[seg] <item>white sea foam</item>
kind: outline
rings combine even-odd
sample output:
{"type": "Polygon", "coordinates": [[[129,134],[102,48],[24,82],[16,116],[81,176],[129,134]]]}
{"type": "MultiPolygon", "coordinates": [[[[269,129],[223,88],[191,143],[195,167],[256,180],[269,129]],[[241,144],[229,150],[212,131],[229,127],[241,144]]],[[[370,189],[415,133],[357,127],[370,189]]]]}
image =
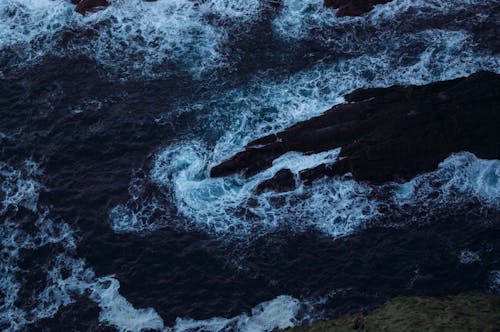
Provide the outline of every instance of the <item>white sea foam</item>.
{"type": "Polygon", "coordinates": [[[91,268],[87,267],[84,260],[71,257],[63,253],[56,257],[51,268],[47,271],[49,284],[42,292],[37,295],[36,302],[37,306],[32,310],[37,316],[30,321],[35,321],[41,318],[52,317],[61,307],[74,302],[72,295],[77,293],[81,296],[89,294],[91,300],[95,301],[100,309],[99,321],[103,324],[113,326],[120,331],[139,331],[152,329],[157,330],[163,328],[163,321],[153,308],[135,309],[119,292],[120,282],[112,276],[97,278],[91,268]],[[64,268],[65,277],[62,272],[64,268]]]}
{"type": "Polygon", "coordinates": [[[23,65],[37,60],[46,55],[84,54],[100,63],[113,73],[124,75],[142,75],[151,76],[168,74],[168,72],[159,73],[156,68],[169,62],[197,76],[206,69],[224,65],[224,52],[221,47],[227,36],[228,31],[248,22],[261,10],[259,0],[241,1],[214,0],[204,1],[176,0],[149,2],[138,0],[111,0],[111,6],[102,11],[84,16],[74,12],[74,6],[67,0],[9,0],[0,3],[0,49],[10,49],[16,53],[23,65]],[[65,32],[76,36],[64,44],[65,32]]]}
{"type": "Polygon", "coordinates": [[[150,329],[167,332],[178,332],[199,331],[214,332],[225,331],[250,332],[268,332],[295,326],[305,319],[313,317],[309,311],[313,310],[313,305],[306,302],[302,302],[290,296],[282,295],[272,300],[258,304],[248,313],[243,313],[237,316],[230,318],[216,317],[204,320],[196,320],[188,318],[177,318],[174,326],[165,326],[163,321],[153,308],[142,309],[136,309],[118,292],[119,282],[111,277],[103,277],[96,281],[84,283],[84,287],[92,291],[91,298],[96,301],[101,309],[100,321],[115,327],[120,331],[141,331],[150,329]]]}
{"type": "Polygon", "coordinates": [[[10,0],[0,2],[0,49],[11,47],[20,46],[14,50],[21,55],[23,60],[29,62],[39,57],[52,48],[55,44],[54,35],[59,32],[67,26],[71,24],[72,16],[72,6],[69,1],[59,0],[55,1],[47,0],[10,0]]]}
{"type": "MultiPolygon", "coordinates": [[[[18,169],[6,163],[0,163],[0,194],[3,198],[0,214],[0,292],[3,298],[0,304],[0,326],[8,331],[17,331],[27,324],[52,315],[56,312],[60,305],[68,303],[66,298],[50,290],[54,285],[49,286],[42,293],[33,295],[33,307],[30,311],[26,311],[18,305],[19,295],[23,285],[16,279],[16,275],[23,272],[18,266],[21,251],[36,250],[49,244],[59,244],[68,249],[73,249],[75,245],[71,230],[66,223],[55,223],[48,218],[45,209],[38,208],[38,199],[39,191],[42,187],[39,181],[40,171],[37,164],[30,160],[26,160],[18,169]],[[28,209],[34,214],[30,217],[32,225],[27,229],[22,227],[22,223],[14,218],[20,207],[28,209]]],[[[24,299],[20,303],[24,303],[29,299],[24,299]]]]}
{"type": "Polygon", "coordinates": [[[163,321],[153,308],[135,309],[119,292],[120,282],[112,276],[97,278],[92,269],[87,267],[83,259],[74,258],[65,254],[61,254],[56,257],[52,266],[48,271],[48,285],[37,297],[36,306],[33,311],[38,315],[33,321],[46,317],[52,317],[61,307],[74,302],[72,295],[76,293],[82,295],[90,294],[90,299],[96,302],[100,309],[99,321],[105,325],[113,326],[120,331],[139,331],[152,329],[157,330],[163,328],[163,321]],[[62,269],[69,276],[63,276],[62,269]]]}
{"type": "MultiPolygon", "coordinates": [[[[26,66],[48,55],[86,55],[119,77],[143,76],[154,77],[168,75],[171,70],[187,71],[197,78],[208,70],[228,65],[227,50],[224,46],[234,31],[244,32],[258,19],[264,5],[258,0],[210,0],[204,1],[176,0],[148,2],[140,0],[113,0],[107,9],[84,16],[74,12],[74,6],[68,0],[10,0],[0,2],[0,51],[7,55],[16,53],[15,65],[26,66]]],[[[334,51],[355,54],[405,46],[399,39],[407,37],[408,32],[396,29],[402,23],[413,21],[398,16],[407,13],[417,22],[420,16],[428,19],[434,15],[456,12],[465,8],[473,13],[477,6],[487,7],[495,1],[462,1],[420,1],[398,0],[377,7],[367,16],[359,18],[336,18],[335,10],[324,8],[322,0],[285,0],[282,8],[273,23],[274,32],[286,39],[310,38],[327,43],[334,51]],[[368,37],[359,33],[356,29],[382,30],[368,37]],[[327,29],[336,28],[335,34],[327,29]]],[[[468,20],[472,22],[480,22],[485,19],[483,14],[469,15],[468,20]]]]}
{"type": "Polygon", "coordinates": [[[173,326],[165,326],[161,318],[153,308],[136,309],[119,293],[120,283],[111,276],[96,278],[92,270],[86,267],[84,261],[80,259],[74,259],[60,255],[56,267],[49,272],[52,284],[40,294],[37,311],[39,312],[43,309],[44,317],[50,317],[62,306],[73,302],[69,293],[74,292],[82,294],[90,290],[90,298],[97,303],[101,310],[99,320],[102,324],[114,326],[120,331],[129,332],[152,330],[171,332],[203,331],[214,332],[229,330],[243,332],[263,332],[295,326],[303,319],[312,317],[309,312],[313,307],[306,302],[302,302],[290,296],[283,295],[269,301],[261,303],[252,309],[250,314],[244,313],[231,318],[216,317],[205,320],[195,320],[187,318],[178,318],[173,326]],[[65,278],[60,275],[63,267],[71,272],[70,276],[65,278]],[[304,311],[299,316],[299,310],[304,311]]]}
{"type": "Polygon", "coordinates": [[[82,296],[90,292],[90,298],[98,304],[101,310],[99,319],[103,324],[112,325],[121,331],[136,331],[163,328],[163,321],[152,308],[136,309],[124,298],[119,293],[119,282],[111,276],[97,278],[91,268],[87,267],[85,261],[73,255],[76,244],[72,230],[68,224],[60,222],[56,223],[47,217],[47,209],[38,205],[38,195],[41,188],[40,179],[41,171],[36,163],[27,159],[19,169],[5,163],[0,163],[0,176],[1,182],[0,191],[3,196],[2,209],[0,213],[0,292],[3,296],[0,306],[0,326],[6,331],[18,331],[41,319],[54,316],[60,308],[74,302],[73,295],[78,293],[82,296]],[[50,257],[43,269],[46,274],[46,283],[43,289],[32,293],[25,293],[20,299],[20,292],[25,285],[17,276],[26,272],[19,267],[21,252],[41,249],[48,245],[57,245],[61,251],[50,257]],[[21,205],[34,213],[29,221],[25,218],[23,222],[15,219],[15,215],[21,205]],[[31,222],[30,227],[22,227],[26,222],[31,222]]]}
{"type": "MultiPolygon", "coordinates": [[[[360,17],[336,17],[336,10],[324,7],[323,0],[284,0],[283,8],[273,22],[273,29],[282,38],[291,40],[312,38],[337,47],[337,49],[354,51],[363,49],[370,44],[378,44],[397,35],[398,29],[406,24],[411,24],[416,27],[419,21],[429,20],[438,15],[451,15],[465,9],[473,11],[479,6],[495,5],[495,0],[484,1],[478,0],[443,0],[435,1],[417,0],[394,0],[386,4],[376,5],[373,10],[360,17]],[[367,28],[380,31],[366,40],[363,35],[356,36],[356,32],[367,28]],[[320,33],[323,28],[326,33],[320,33]]],[[[470,20],[481,20],[485,17],[483,13],[478,15],[468,15],[470,20]]]]}
{"type": "Polygon", "coordinates": [[[270,301],[262,303],[253,308],[250,314],[244,313],[238,316],[231,318],[212,318],[208,320],[197,321],[195,320],[178,318],[174,327],[168,329],[168,331],[176,332],[199,331],[213,332],[224,331],[247,332],[268,332],[295,326],[300,322],[297,317],[300,310],[303,306],[300,301],[290,296],[280,296],[270,301]]]}
{"type": "Polygon", "coordinates": [[[92,292],[91,296],[98,304],[101,309],[99,320],[104,323],[114,326],[120,331],[126,331],[159,330],[164,327],[162,319],[153,308],[139,309],[134,308],[124,297],[119,294],[118,290],[120,286],[118,280],[111,277],[104,277],[89,285],[92,292]]]}
{"type": "MultiPolygon", "coordinates": [[[[74,302],[74,295],[87,296],[100,307],[99,321],[103,324],[115,327],[118,331],[129,332],[152,330],[170,332],[193,331],[214,331],[231,330],[243,332],[261,332],[290,327],[300,322],[299,310],[312,309],[307,304],[289,296],[284,295],[258,305],[252,309],[251,313],[244,313],[231,318],[218,317],[198,321],[187,318],[178,318],[174,326],[169,327],[165,326],[163,320],[153,308],[136,308],[119,293],[120,283],[114,276],[97,277],[92,269],[88,267],[84,260],[73,255],[76,244],[72,230],[67,223],[56,223],[46,217],[43,207],[38,206],[38,193],[42,186],[39,181],[40,171],[37,164],[27,160],[19,170],[5,163],[1,165],[2,187],[0,188],[5,196],[4,209],[0,215],[5,217],[6,207],[28,206],[35,216],[29,231],[24,230],[19,222],[13,219],[4,219],[0,225],[0,292],[4,295],[0,307],[0,325],[6,331],[19,331],[42,319],[52,317],[63,307],[74,302]],[[37,250],[49,244],[58,244],[62,251],[51,256],[43,268],[46,275],[46,283],[43,289],[30,294],[28,298],[19,298],[19,293],[25,285],[16,276],[23,272],[19,265],[22,250],[37,250]]],[[[301,318],[306,314],[301,312],[301,318]]]]}
{"type": "MultiPolygon", "coordinates": [[[[168,193],[172,193],[178,213],[187,218],[189,224],[180,226],[195,226],[213,234],[224,236],[232,235],[226,239],[239,238],[254,239],[259,236],[283,227],[294,229],[298,231],[313,228],[319,229],[333,236],[340,236],[351,232],[358,225],[376,214],[376,205],[368,199],[370,189],[366,186],[344,177],[331,181],[319,181],[315,186],[309,187],[300,186],[296,191],[280,194],[268,193],[256,196],[253,192],[261,181],[272,176],[284,166],[295,172],[322,162],[335,160],[338,151],[328,152],[310,156],[306,156],[295,153],[285,155],[275,161],[274,166],[255,177],[246,180],[236,176],[219,179],[208,178],[209,154],[200,143],[191,142],[188,146],[181,145],[168,148],[159,154],[151,174],[151,180],[168,193]]],[[[140,210],[131,211],[122,205],[114,209],[110,217],[113,228],[118,232],[150,230],[154,227],[163,227],[172,221],[169,217],[152,220],[148,219],[152,214],[144,216],[140,210]],[[134,218],[126,222],[131,214],[134,218]],[[141,222],[136,222],[139,214],[141,222]],[[120,211],[127,212],[122,214],[116,213],[120,211]]],[[[153,200],[144,201],[149,207],[153,200]]],[[[162,207],[156,206],[160,211],[162,207]]]]}
{"type": "Polygon", "coordinates": [[[5,212],[9,207],[17,210],[20,205],[30,210],[35,211],[39,193],[42,186],[36,178],[41,172],[36,164],[30,160],[26,160],[22,168],[20,169],[16,169],[4,162],[0,162],[0,190],[2,193],[2,205],[0,210],[0,214],[5,212]]]}
{"type": "Polygon", "coordinates": [[[75,245],[71,230],[66,223],[55,223],[46,217],[47,211],[38,207],[38,199],[39,191],[42,187],[39,181],[40,171],[37,164],[27,159],[19,169],[5,163],[0,163],[0,174],[1,180],[0,193],[4,196],[0,213],[0,239],[1,243],[0,254],[0,291],[3,295],[3,300],[0,306],[0,325],[10,331],[16,331],[28,323],[55,314],[54,308],[58,307],[58,300],[65,301],[57,296],[54,297],[52,292],[46,296],[42,292],[35,300],[36,306],[28,313],[18,306],[17,301],[22,285],[16,278],[16,274],[22,272],[18,266],[21,250],[34,250],[50,244],[60,244],[68,249],[73,249],[75,245]],[[33,211],[31,230],[22,229],[21,222],[17,221],[14,216],[21,206],[33,211]]]}
{"type": "Polygon", "coordinates": [[[452,155],[440,164],[436,171],[421,175],[410,181],[398,186],[395,192],[394,198],[397,203],[402,206],[406,204],[415,205],[419,205],[422,211],[428,210],[431,211],[432,207],[443,206],[450,203],[455,204],[474,198],[492,208],[500,209],[500,160],[486,160],[480,159],[468,152],[460,152],[452,155]]]}
{"type": "Polygon", "coordinates": [[[93,292],[92,296],[98,303],[102,310],[100,320],[115,327],[120,331],[140,331],[150,329],[167,332],[181,332],[196,331],[215,332],[224,331],[247,332],[269,332],[295,326],[305,319],[311,319],[309,311],[313,309],[312,305],[306,302],[302,302],[288,295],[281,295],[272,300],[261,303],[254,307],[250,313],[243,313],[232,318],[216,317],[204,320],[196,320],[188,318],[177,318],[174,326],[165,326],[163,321],[153,309],[134,309],[129,302],[118,293],[119,283],[114,278],[104,277],[91,284],[90,288],[93,292]]]}

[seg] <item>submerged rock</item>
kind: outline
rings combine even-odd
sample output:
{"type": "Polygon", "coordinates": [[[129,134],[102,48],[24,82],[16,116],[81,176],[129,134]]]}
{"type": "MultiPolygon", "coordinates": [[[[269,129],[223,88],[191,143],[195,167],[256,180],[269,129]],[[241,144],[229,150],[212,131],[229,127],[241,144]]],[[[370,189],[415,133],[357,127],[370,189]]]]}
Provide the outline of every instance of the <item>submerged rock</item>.
{"type": "Polygon", "coordinates": [[[91,12],[95,12],[105,8],[109,6],[109,2],[106,0],[72,0],[72,3],[76,4],[75,11],[83,15],[84,14],[91,12]]]}
{"type": "MultiPolygon", "coordinates": [[[[420,86],[395,86],[384,88],[359,89],[345,96],[347,103],[335,106],[321,115],[299,123],[278,133],[266,136],[249,143],[244,150],[211,169],[210,175],[215,178],[238,173],[250,177],[270,167],[275,159],[287,152],[293,151],[311,154],[341,148],[339,159],[331,164],[324,164],[300,172],[300,179],[307,183],[322,177],[352,173],[355,179],[376,182],[407,180],[423,172],[432,170],[453,152],[470,151],[480,158],[500,159],[500,75],[489,72],[480,72],[467,77],[420,86]]],[[[281,191],[280,180],[276,178],[262,186],[281,191]]]]}
{"type": "MultiPolygon", "coordinates": [[[[77,12],[83,15],[101,10],[102,10],[106,8],[111,4],[106,0],[71,0],[72,3],[76,5],[75,10],[77,12]]],[[[144,0],[142,1],[149,2],[154,2],[158,0],[144,0]]]]}
{"type": "Polygon", "coordinates": [[[269,191],[282,192],[290,191],[295,189],[296,187],[295,177],[293,173],[288,169],[282,169],[275,174],[272,178],[264,181],[258,185],[256,189],[256,193],[258,194],[269,191]]]}
{"type": "Polygon", "coordinates": [[[393,0],[324,0],[324,6],[327,7],[338,9],[337,14],[338,17],[347,16],[359,16],[364,14],[372,10],[375,5],[387,3],[393,0]]]}

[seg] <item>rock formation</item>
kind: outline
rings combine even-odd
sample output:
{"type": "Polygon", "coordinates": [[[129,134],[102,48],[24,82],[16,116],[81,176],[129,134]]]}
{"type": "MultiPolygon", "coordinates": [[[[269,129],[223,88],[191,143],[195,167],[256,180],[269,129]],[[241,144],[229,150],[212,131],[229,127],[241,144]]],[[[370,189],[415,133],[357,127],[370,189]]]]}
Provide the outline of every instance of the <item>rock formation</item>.
{"type": "MultiPolygon", "coordinates": [[[[239,173],[248,178],[270,167],[275,159],[287,152],[293,151],[311,154],[341,148],[339,159],[332,164],[324,164],[300,172],[300,179],[307,183],[319,178],[351,173],[356,180],[366,180],[378,183],[393,180],[407,180],[423,172],[435,169],[439,163],[453,152],[469,151],[481,158],[500,158],[500,75],[489,72],[480,72],[467,77],[420,86],[394,86],[386,88],[359,89],[345,96],[347,103],[335,106],[321,115],[299,123],[280,132],[263,137],[249,143],[244,150],[211,169],[210,176],[219,177],[239,173]]],[[[290,175],[279,171],[275,177],[261,184],[257,191],[272,190],[281,191],[290,190],[290,175]]]]}
{"type": "Polygon", "coordinates": [[[375,5],[380,4],[384,4],[393,0],[324,0],[324,6],[327,7],[338,9],[337,16],[359,16],[364,14],[372,10],[375,5]]]}
{"type": "MultiPolygon", "coordinates": [[[[77,12],[83,15],[94,12],[104,9],[110,5],[110,3],[106,0],[71,0],[72,3],[76,5],[75,10],[77,12]]],[[[158,0],[144,0],[142,1],[149,2],[154,2],[158,0]]]]}
{"type": "Polygon", "coordinates": [[[290,191],[294,189],[296,185],[295,178],[294,174],[288,169],[282,169],[275,174],[273,178],[262,182],[258,185],[256,189],[256,193],[258,194],[269,191],[282,192],[290,191]]]}
{"type": "Polygon", "coordinates": [[[75,11],[83,15],[89,12],[94,12],[109,6],[109,4],[107,0],[71,0],[73,4],[76,4],[75,11]]]}

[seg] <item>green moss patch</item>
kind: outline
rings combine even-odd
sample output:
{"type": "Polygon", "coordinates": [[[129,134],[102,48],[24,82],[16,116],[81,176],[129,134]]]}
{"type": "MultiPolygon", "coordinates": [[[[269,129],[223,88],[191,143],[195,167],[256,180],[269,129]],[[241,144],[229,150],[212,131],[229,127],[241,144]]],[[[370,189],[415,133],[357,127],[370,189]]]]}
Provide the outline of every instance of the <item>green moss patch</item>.
{"type": "Polygon", "coordinates": [[[380,308],[368,313],[362,313],[327,321],[318,322],[310,326],[302,326],[287,330],[288,332],[351,331],[385,331],[404,332],[451,331],[455,332],[464,331],[500,331],[500,296],[476,295],[460,295],[444,298],[418,297],[401,297],[390,300],[380,308]]]}

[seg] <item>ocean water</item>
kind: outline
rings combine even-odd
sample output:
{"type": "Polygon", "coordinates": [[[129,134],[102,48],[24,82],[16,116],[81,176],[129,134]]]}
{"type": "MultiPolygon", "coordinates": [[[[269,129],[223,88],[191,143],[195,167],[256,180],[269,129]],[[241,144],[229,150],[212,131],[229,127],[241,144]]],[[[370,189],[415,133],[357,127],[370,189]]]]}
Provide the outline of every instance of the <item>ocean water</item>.
{"type": "Polygon", "coordinates": [[[322,8],[322,0],[172,1],[113,0],[107,9],[84,16],[74,13],[74,6],[67,0],[11,0],[0,2],[0,329],[8,331],[41,330],[54,331],[90,328],[97,331],[270,331],[373,307],[392,297],[402,295],[444,295],[467,291],[498,292],[500,199],[500,160],[482,160],[467,151],[452,154],[434,170],[406,182],[377,185],[356,181],[348,175],[319,180],[307,187],[297,179],[297,189],[291,192],[254,194],[256,186],[286,166],[296,175],[300,170],[338,159],[338,149],[313,155],[288,153],[276,160],[271,168],[246,180],[238,175],[216,179],[208,177],[210,168],[243,148],[249,141],[317,115],[344,101],[343,96],[356,88],[428,83],[465,76],[483,69],[500,73],[499,43],[489,36],[500,11],[499,1],[451,0],[420,1],[394,0],[361,17],[336,18],[334,10],[322,8]]]}

